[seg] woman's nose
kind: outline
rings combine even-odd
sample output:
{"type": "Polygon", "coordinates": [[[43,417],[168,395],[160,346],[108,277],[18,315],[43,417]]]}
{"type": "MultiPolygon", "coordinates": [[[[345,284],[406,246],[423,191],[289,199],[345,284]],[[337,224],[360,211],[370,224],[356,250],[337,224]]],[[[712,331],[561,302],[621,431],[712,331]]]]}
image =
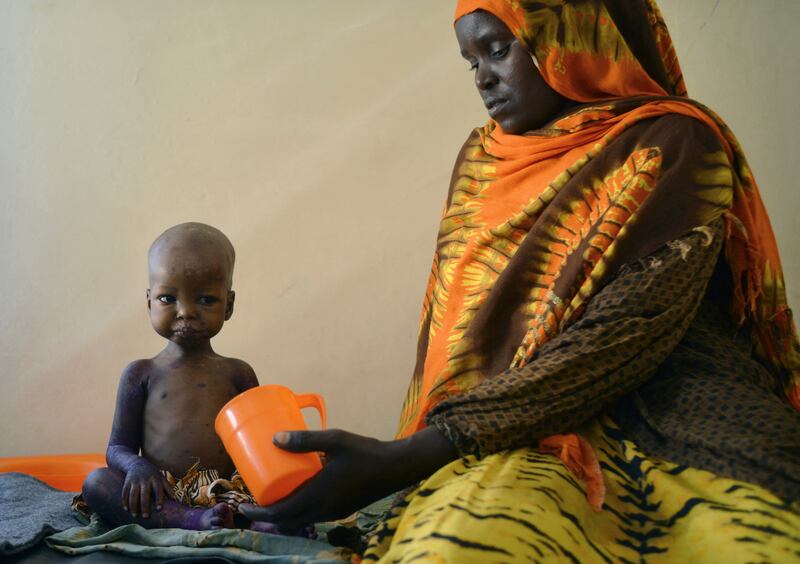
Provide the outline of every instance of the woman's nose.
{"type": "Polygon", "coordinates": [[[475,74],[475,81],[477,88],[482,91],[490,89],[498,83],[498,77],[491,65],[492,64],[483,64],[478,67],[475,74]]]}

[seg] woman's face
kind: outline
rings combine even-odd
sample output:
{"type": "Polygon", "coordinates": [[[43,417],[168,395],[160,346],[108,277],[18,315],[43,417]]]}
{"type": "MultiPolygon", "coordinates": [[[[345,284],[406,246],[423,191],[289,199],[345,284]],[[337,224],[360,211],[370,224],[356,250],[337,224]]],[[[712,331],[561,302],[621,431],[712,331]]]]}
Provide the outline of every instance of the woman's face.
{"type": "Polygon", "coordinates": [[[568,101],[548,86],[540,74],[530,53],[522,46],[504,23],[494,15],[480,10],[459,18],[454,26],[462,56],[468,61],[475,74],[475,83],[491,118],[497,122],[507,134],[521,134],[539,128],[554,118],[564,108],[568,101]]]}

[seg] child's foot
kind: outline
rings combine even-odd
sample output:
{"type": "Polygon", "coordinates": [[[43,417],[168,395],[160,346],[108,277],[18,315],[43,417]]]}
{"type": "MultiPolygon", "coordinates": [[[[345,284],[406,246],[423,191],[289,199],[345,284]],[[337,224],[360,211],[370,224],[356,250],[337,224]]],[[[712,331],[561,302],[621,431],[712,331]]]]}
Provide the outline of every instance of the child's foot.
{"type": "Polygon", "coordinates": [[[232,509],[225,503],[220,503],[211,508],[205,509],[194,509],[187,511],[185,520],[181,528],[196,530],[210,530],[234,527],[234,519],[232,509]]]}

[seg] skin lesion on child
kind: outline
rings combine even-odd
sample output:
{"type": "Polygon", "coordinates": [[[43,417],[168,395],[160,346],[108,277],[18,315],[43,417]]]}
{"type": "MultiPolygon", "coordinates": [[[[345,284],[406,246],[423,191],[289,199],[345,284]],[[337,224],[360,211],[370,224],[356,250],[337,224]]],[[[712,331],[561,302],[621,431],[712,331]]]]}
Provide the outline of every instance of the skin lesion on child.
{"type": "Polygon", "coordinates": [[[147,291],[147,305],[153,329],[168,341],[166,347],[153,358],[134,361],[125,368],[120,380],[113,423],[106,456],[108,467],[94,471],[84,483],[82,494],[89,507],[112,525],[136,523],[149,528],[176,527],[201,530],[234,526],[234,510],[225,502],[209,507],[191,507],[175,501],[172,487],[162,469],[177,477],[184,476],[197,461],[227,479],[235,469],[214,429],[215,416],[231,398],[259,384],[253,369],[243,361],[218,355],[211,347],[211,340],[232,315],[235,295],[231,288],[235,252],[228,238],[214,227],[197,223],[186,223],[168,229],[151,246],[149,254],[149,287],[147,291]]]}

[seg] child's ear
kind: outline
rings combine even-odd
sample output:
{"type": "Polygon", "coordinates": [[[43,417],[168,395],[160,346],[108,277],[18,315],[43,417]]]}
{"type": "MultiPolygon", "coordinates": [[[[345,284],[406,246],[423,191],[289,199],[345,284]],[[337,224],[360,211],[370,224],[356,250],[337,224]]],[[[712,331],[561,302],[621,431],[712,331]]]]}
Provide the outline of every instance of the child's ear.
{"type": "Polygon", "coordinates": [[[230,319],[233,313],[235,297],[235,291],[228,291],[227,298],[226,308],[225,313],[225,319],[226,321],[230,319]]]}
{"type": "Polygon", "coordinates": [[[146,291],[147,307],[149,311],[151,309],[151,305],[150,298],[151,292],[149,288],[146,291]]]}

